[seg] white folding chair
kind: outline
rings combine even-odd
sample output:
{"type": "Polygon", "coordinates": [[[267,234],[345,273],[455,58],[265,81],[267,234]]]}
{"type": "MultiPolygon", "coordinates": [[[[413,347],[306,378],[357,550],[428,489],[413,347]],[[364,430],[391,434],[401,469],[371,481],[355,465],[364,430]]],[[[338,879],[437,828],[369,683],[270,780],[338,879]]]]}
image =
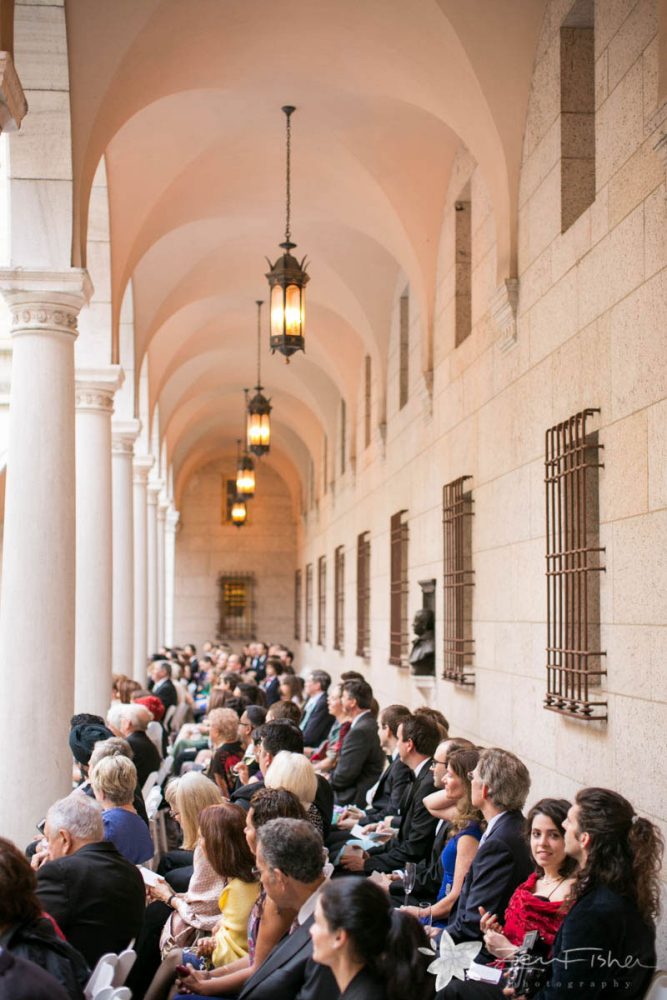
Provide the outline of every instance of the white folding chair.
{"type": "Polygon", "coordinates": [[[100,992],[107,987],[112,987],[117,957],[114,953],[108,953],[101,956],[96,965],[85,987],[84,993],[86,1000],[98,1000],[100,992]]]}
{"type": "Polygon", "coordinates": [[[166,710],[164,718],[162,724],[165,730],[169,733],[172,729],[171,722],[176,713],[177,709],[176,705],[172,705],[166,710]]]}
{"type": "Polygon", "coordinates": [[[153,771],[148,776],[142,788],[142,796],[146,805],[147,803],[151,792],[158,782],[158,771],[153,771]]]}
{"type": "Polygon", "coordinates": [[[174,760],[172,756],[168,756],[163,760],[157,775],[157,783],[161,786],[172,770],[174,765],[174,760]]]}
{"type": "Polygon", "coordinates": [[[131,1000],[132,995],[130,990],[126,987],[115,988],[111,986],[107,986],[98,992],[92,1000],[131,1000]]]}
{"type": "Polygon", "coordinates": [[[655,974],[648,991],[645,996],[645,1000],[667,1000],[667,971],[661,970],[655,974]]]}
{"type": "Polygon", "coordinates": [[[146,731],[147,735],[155,745],[162,759],[163,756],[163,740],[162,742],[163,732],[161,724],[157,720],[152,720],[148,725],[146,731]]]}

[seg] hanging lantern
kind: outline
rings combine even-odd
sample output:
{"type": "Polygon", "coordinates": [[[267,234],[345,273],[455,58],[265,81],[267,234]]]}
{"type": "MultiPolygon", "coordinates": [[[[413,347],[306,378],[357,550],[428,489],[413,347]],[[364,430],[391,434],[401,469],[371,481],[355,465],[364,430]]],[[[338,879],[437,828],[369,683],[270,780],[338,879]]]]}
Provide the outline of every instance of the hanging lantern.
{"type": "Polygon", "coordinates": [[[241,456],[240,448],[241,442],[239,439],[238,444],[236,486],[237,494],[245,499],[249,499],[253,497],[255,492],[255,472],[254,461],[246,450],[241,456]]]}
{"type": "Polygon", "coordinates": [[[298,351],[305,351],[304,336],[305,310],[305,287],[310,278],[305,269],[306,257],[300,262],[289,252],[297,246],[291,240],[290,220],[291,206],[291,116],[296,108],[286,105],[282,110],[286,116],[286,216],[285,239],[280,245],[285,252],[273,265],[267,257],[270,269],[266,275],[270,288],[270,345],[272,353],[278,351],[284,355],[288,364],[290,356],[298,351]]]}
{"type": "Polygon", "coordinates": [[[262,301],[258,299],[257,344],[257,384],[255,388],[255,394],[247,404],[247,449],[258,457],[269,451],[271,431],[270,426],[270,415],[272,408],[269,400],[264,396],[262,391],[260,367],[261,311],[262,301]]]}
{"type": "Polygon", "coordinates": [[[237,496],[232,505],[231,510],[231,520],[235,526],[240,527],[244,525],[247,518],[247,509],[245,501],[242,497],[237,496]]]}

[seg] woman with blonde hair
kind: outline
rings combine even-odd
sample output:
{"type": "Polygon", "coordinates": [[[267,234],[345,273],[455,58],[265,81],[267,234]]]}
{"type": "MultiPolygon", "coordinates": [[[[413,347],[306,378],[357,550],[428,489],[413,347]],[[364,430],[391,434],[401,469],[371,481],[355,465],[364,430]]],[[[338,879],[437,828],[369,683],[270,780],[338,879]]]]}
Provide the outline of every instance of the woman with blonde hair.
{"type": "Polygon", "coordinates": [[[193,946],[199,937],[209,935],[220,920],[219,899],[224,887],[224,879],[215,871],[199,844],[201,814],[209,805],[218,805],[224,800],[217,786],[201,772],[191,772],[170,781],[165,792],[173,816],[179,822],[183,832],[182,851],[173,851],[161,858],[160,870],[168,873],[169,881],[163,878],[146,889],[150,902],[146,910],[144,927],[136,947],[138,958],[127,982],[135,995],[142,996],[164,958],[174,949],[193,946]],[[184,889],[179,893],[171,883],[184,889]]]}
{"type": "MultiPolygon", "coordinates": [[[[430,916],[435,923],[444,922],[456,904],[466,875],[476,854],[482,834],[484,822],[481,812],[472,805],[470,773],[475,769],[479,760],[479,750],[472,748],[450,750],[446,757],[446,772],[443,782],[445,794],[450,805],[446,813],[451,828],[441,856],[443,875],[441,887],[436,900],[430,908],[430,916]]],[[[424,803],[429,812],[441,796],[440,791],[424,798],[424,803]]],[[[418,907],[410,906],[401,908],[417,917],[425,917],[424,912],[418,907]]],[[[437,754],[442,752],[442,743],[436,752],[433,764],[438,765],[437,754]]]]}
{"type": "Polygon", "coordinates": [[[265,776],[265,787],[271,789],[285,789],[293,793],[299,800],[303,806],[306,813],[306,817],[323,835],[323,823],[322,818],[314,803],[317,792],[317,776],[312,764],[302,754],[285,751],[280,751],[273,759],[265,776]]]}
{"type": "Polygon", "coordinates": [[[137,782],[137,771],[131,760],[126,756],[105,756],[97,762],[91,770],[90,781],[96,800],[101,804],[105,839],[113,843],[121,854],[129,861],[136,865],[147,861],[153,857],[153,846],[150,834],[143,819],[138,815],[133,803],[137,782]]]}

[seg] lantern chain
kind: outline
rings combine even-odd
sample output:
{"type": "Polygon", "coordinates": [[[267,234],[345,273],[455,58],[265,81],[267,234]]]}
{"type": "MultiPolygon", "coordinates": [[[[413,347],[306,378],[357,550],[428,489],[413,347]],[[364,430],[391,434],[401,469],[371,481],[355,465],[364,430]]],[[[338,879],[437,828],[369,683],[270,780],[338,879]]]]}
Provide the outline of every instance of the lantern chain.
{"type": "Polygon", "coordinates": [[[257,327],[257,388],[261,386],[260,372],[261,356],[261,308],[263,304],[263,300],[255,300],[258,308],[257,327]]]}

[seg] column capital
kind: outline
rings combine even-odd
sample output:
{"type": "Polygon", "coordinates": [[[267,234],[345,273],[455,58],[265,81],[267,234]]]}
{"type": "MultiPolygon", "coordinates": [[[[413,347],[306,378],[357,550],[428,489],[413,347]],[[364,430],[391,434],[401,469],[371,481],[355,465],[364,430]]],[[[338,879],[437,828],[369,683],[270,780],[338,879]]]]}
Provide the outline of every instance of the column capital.
{"type": "Polygon", "coordinates": [[[158,516],[166,517],[166,514],[172,503],[170,499],[166,494],[162,493],[158,498],[158,516]]]}
{"type": "Polygon", "coordinates": [[[74,339],[77,335],[77,317],[82,307],[89,301],[94,289],[87,270],[76,268],[60,271],[47,270],[36,268],[0,269],[0,290],[12,314],[11,337],[39,333],[49,336],[64,336],[74,339]]]}
{"type": "Polygon", "coordinates": [[[152,456],[148,455],[135,455],[133,461],[133,480],[136,485],[146,485],[149,473],[154,464],[154,460],[152,456]]]}
{"type": "Polygon", "coordinates": [[[121,453],[133,455],[134,444],[140,432],[141,424],[140,420],[122,420],[112,419],[112,453],[121,453]]]}
{"type": "Polygon", "coordinates": [[[85,369],[78,369],[75,374],[75,409],[81,411],[92,411],[113,412],[113,402],[115,393],[120,387],[124,380],[124,371],[119,365],[111,365],[103,368],[85,369]]]}
{"type": "Polygon", "coordinates": [[[171,533],[175,534],[177,532],[180,521],[180,512],[170,505],[166,517],[166,530],[171,533]]]}
{"type": "Polygon", "coordinates": [[[147,486],[148,500],[149,505],[157,506],[159,494],[162,490],[164,485],[162,480],[157,480],[149,481],[147,486]]]}
{"type": "Polygon", "coordinates": [[[10,53],[3,50],[0,54],[0,132],[9,132],[18,130],[28,110],[27,101],[10,53]]]}

